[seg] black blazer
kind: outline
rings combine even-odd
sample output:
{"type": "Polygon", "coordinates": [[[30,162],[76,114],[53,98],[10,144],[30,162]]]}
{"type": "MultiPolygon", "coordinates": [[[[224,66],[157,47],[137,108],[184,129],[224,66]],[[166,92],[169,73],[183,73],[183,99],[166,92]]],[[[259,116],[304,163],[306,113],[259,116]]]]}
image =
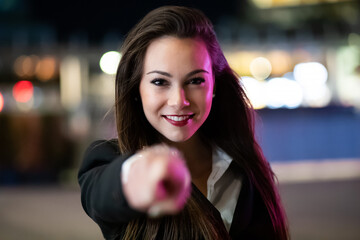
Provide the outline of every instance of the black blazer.
{"type": "MultiPolygon", "coordinates": [[[[120,175],[122,163],[131,155],[120,155],[118,146],[116,141],[106,141],[102,140],[92,143],[86,152],[78,174],[78,178],[81,189],[81,199],[82,205],[85,211],[99,226],[103,234],[106,239],[112,239],[118,232],[119,226],[125,225],[134,218],[145,217],[145,214],[130,208],[123,193],[120,175]]],[[[265,206],[258,192],[253,186],[247,177],[244,175],[241,189],[229,233],[232,239],[241,239],[258,240],[276,239],[270,218],[265,206]]],[[[220,215],[216,208],[201,194],[203,200],[208,202],[212,209],[219,217],[220,215]]],[[[241,174],[241,170],[233,160],[231,167],[241,174]]],[[[197,191],[196,186],[192,185],[193,189],[197,191]]]]}

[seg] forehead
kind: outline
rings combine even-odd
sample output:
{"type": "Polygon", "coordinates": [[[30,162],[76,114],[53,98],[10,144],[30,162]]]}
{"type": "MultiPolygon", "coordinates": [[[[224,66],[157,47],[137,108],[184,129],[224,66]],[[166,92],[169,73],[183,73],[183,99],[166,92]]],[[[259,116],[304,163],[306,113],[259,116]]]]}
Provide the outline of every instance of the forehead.
{"type": "Polygon", "coordinates": [[[177,67],[186,68],[211,68],[211,60],[205,44],[202,40],[195,38],[179,38],[171,36],[164,36],[156,39],[151,42],[146,51],[144,62],[144,69],[155,68],[159,68],[162,70],[167,70],[165,68],[177,67]]]}

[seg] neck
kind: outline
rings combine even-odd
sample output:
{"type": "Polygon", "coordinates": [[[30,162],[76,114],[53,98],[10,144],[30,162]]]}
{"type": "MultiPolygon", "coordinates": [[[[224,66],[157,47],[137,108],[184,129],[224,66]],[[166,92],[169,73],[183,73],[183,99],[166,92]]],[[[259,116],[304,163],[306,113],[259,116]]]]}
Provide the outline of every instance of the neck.
{"type": "Polygon", "coordinates": [[[186,141],[182,142],[166,142],[171,146],[176,147],[183,154],[190,172],[192,177],[192,179],[203,178],[206,176],[206,180],[211,172],[212,164],[212,149],[210,145],[205,143],[201,139],[198,134],[194,134],[191,138],[186,141]]]}

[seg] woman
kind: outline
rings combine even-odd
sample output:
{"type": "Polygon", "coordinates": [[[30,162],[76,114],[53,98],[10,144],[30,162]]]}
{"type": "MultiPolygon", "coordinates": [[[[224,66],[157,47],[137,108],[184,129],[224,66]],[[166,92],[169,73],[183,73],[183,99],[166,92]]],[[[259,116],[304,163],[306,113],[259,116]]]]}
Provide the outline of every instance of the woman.
{"type": "Polygon", "coordinates": [[[275,187],[273,173],[254,137],[253,112],[237,77],[228,65],[217,40],[211,23],[200,11],[184,7],[166,6],[151,11],[130,31],[122,46],[122,56],[116,76],[116,96],[115,105],[118,136],[117,141],[97,141],[90,146],[85,155],[79,174],[83,206],[88,215],[99,225],[106,239],[288,239],[287,225],[278,193],[275,187]]]}

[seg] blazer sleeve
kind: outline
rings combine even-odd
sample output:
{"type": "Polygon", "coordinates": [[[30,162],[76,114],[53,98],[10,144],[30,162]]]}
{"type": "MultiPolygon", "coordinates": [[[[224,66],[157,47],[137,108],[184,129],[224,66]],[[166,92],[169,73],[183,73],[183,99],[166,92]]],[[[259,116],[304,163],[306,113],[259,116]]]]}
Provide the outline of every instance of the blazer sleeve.
{"type": "Polygon", "coordinates": [[[86,213],[98,224],[105,235],[107,231],[115,226],[120,227],[131,220],[144,214],[133,209],[129,206],[122,190],[121,177],[121,167],[123,163],[130,155],[124,156],[119,155],[118,146],[114,142],[102,140],[104,141],[97,141],[91,144],[86,151],[78,175],[78,179],[81,190],[81,203],[86,213]]]}

